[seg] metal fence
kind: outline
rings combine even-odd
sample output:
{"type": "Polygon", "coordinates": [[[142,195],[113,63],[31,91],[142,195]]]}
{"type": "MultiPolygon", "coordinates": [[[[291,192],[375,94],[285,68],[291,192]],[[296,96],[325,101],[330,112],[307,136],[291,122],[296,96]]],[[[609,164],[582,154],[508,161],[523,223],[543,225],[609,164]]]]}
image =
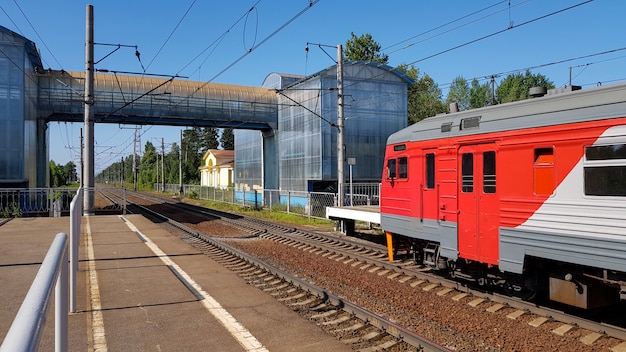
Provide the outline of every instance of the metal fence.
{"type": "Polygon", "coordinates": [[[70,204],[73,198],[78,191],[78,188],[16,188],[12,189],[0,189],[0,218],[7,218],[29,216],[55,216],[68,215],[70,210],[70,204]]]}
{"type": "MultiPolygon", "coordinates": [[[[274,190],[270,189],[256,190],[245,190],[233,188],[221,188],[184,184],[183,189],[183,194],[189,197],[251,207],[273,211],[278,211],[316,218],[326,219],[326,207],[337,206],[337,193],[332,193],[274,190]]],[[[354,183],[344,185],[342,189],[344,196],[344,206],[379,205],[379,197],[380,183],[354,183]]],[[[179,194],[182,187],[178,184],[165,184],[164,193],[179,194]]],[[[162,185],[154,184],[155,191],[160,191],[162,185]]]]}

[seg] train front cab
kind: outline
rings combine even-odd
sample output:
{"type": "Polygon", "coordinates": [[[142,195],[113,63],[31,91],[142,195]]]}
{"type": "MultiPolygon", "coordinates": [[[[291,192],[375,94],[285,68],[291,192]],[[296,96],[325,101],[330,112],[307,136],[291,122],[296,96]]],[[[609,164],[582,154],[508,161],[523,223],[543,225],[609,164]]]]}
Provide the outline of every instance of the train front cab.
{"type": "MultiPolygon", "coordinates": [[[[384,192],[387,196],[381,205],[381,212],[393,213],[396,219],[403,218],[404,222],[398,220],[397,233],[408,237],[422,239],[429,244],[421,243],[422,247],[437,247],[433,257],[425,259],[433,263],[440,255],[449,259],[463,258],[467,260],[496,265],[498,261],[498,216],[499,202],[496,184],[496,143],[483,143],[461,147],[445,145],[397,154],[399,149],[406,150],[406,146],[395,147],[386,161],[387,171],[383,178],[384,192]],[[403,178],[392,178],[399,173],[394,170],[401,162],[410,166],[402,172],[403,178]]],[[[393,236],[391,231],[387,231],[389,259],[393,261],[395,254],[401,252],[405,253],[411,245],[402,240],[402,236],[393,236]]]]}

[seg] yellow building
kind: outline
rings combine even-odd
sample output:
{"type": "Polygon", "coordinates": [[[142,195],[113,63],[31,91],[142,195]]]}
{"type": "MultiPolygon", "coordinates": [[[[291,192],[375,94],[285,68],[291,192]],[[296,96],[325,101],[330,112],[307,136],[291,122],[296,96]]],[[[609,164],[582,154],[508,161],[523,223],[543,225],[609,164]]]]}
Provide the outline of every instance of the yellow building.
{"type": "Polygon", "coordinates": [[[204,155],[202,164],[199,168],[201,175],[201,186],[205,186],[219,188],[225,188],[233,185],[234,183],[233,173],[234,165],[234,150],[227,150],[209,149],[204,155]]]}

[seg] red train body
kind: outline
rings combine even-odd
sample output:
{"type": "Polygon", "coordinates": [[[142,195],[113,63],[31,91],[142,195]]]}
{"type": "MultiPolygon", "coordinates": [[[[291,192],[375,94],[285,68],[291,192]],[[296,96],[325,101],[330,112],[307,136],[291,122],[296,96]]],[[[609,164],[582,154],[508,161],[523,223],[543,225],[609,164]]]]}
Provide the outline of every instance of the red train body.
{"type": "Polygon", "coordinates": [[[552,300],[584,308],[604,305],[624,298],[626,289],[626,84],[569,91],[502,105],[436,116],[419,122],[390,136],[387,144],[380,199],[381,225],[387,234],[391,259],[400,252],[412,254],[417,261],[454,276],[481,283],[498,285],[520,294],[547,293],[552,300]]]}

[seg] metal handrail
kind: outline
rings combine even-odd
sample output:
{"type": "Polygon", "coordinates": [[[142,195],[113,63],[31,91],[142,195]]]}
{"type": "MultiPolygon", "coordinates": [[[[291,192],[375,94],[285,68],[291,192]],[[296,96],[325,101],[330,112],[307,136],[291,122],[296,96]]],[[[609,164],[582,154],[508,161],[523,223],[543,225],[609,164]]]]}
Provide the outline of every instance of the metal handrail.
{"type": "Polygon", "coordinates": [[[70,261],[69,294],[69,308],[72,313],[76,312],[76,274],[78,270],[79,255],[78,251],[80,240],[81,223],[83,206],[83,190],[81,187],[78,191],[71,202],[70,207],[70,251],[69,255],[70,261]]]}
{"type": "Polygon", "coordinates": [[[0,352],[29,352],[37,350],[46,320],[46,315],[53,289],[55,287],[55,352],[68,351],[68,235],[64,233],[58,233],[54,239],[28,292],[0,348],[0,352]]]}

